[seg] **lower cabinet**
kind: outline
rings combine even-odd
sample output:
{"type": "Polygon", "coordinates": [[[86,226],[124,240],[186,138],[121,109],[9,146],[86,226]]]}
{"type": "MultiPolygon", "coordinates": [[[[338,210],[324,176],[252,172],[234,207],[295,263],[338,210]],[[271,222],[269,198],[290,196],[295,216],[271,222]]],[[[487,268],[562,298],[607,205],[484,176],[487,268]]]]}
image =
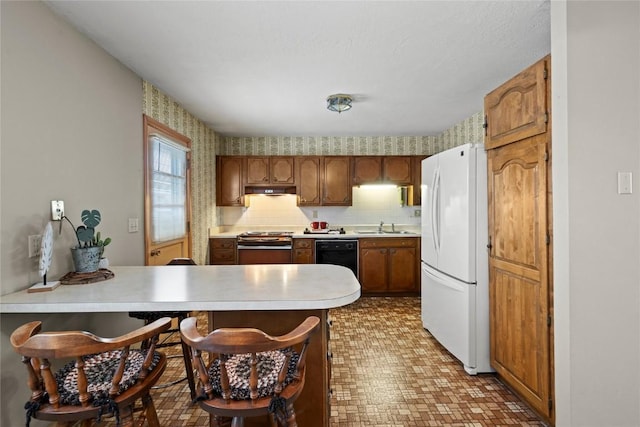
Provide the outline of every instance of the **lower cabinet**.
{"type": "Polygon", "coordinates": [[[314,249],[315,243],[315,239],[303,239],[293,239],[293,249],[292,262],[295,264],[311,264],[315,263],[314,249]]]}
{"type": "Polygon", "coordinates": [[[414,294],[419,293],[419,252],[420,238],[366,238],[360,240],[359,278],[363,294],[397,293],[414,294]]]}
{"type": "Polygon", "coordinates": [[[236,238],[209,238],[209,265],[233,265],[237,264],[236,249],[236,238]]]}

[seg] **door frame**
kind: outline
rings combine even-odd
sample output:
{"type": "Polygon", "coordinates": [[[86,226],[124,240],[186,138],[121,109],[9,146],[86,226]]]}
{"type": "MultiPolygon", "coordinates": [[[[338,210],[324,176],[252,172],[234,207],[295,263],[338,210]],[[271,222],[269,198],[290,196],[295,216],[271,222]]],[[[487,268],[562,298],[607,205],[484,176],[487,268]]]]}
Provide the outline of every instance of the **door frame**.
{"type": "MultiPolygon", "coordinates": [[[[181,256],[191,258],[192,254],[191,210],[191,139],[143,113],[143,151],[144,169],[143,173],[144,177],[144,229],[145,251],[145,265],[151,265],[151,254],[152,248],[156,246],[151,240],[151,179],[149,159],[149,138],[152,133],[156,133],[161,135],[172,141],[183,145],[187,148],[186,155],[187,164],[186,167],[186,210],[185,214],[186,222],[186,253],[182,252],[181,256]]],[[[185,239],[178,239],[173,241],[163,242],[163,245],[169,245],[177,243],[185,239]]]]}

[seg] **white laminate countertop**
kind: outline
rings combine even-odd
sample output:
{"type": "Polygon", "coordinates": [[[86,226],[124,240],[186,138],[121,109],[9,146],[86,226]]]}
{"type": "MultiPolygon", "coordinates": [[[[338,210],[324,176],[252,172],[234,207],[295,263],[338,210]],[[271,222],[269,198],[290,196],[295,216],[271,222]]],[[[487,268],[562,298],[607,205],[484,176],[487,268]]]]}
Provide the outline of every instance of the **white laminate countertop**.
{"type": "Polygon", "coordinates": [[[347,305],[360,298],[360,284],[349,268],[325,264],[284,264],[280,265],[172,266],[109,267],[116,277],[105,281],[80,285],[61,285],[53,291],[29,293],[25,290],[6,295],[0,296],[0,313],[51,313],[198,310],[208,311],[255,310],[286,310],[327,309],[347,305]]]}

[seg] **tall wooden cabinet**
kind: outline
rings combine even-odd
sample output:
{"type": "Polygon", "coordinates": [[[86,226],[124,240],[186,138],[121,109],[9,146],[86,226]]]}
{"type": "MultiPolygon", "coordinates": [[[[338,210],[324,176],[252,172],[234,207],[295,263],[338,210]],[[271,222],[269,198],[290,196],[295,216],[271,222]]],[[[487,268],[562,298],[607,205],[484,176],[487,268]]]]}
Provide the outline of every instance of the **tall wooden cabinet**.
{"type": "Polygon", "coordinates": [[[553,340],[553,316],[551,270],[552,260],[551,182],[550,75],[550,57],[547,56],[488,94],[485,99],[486,127],[485,147],[488,159],[488,208],[490,249],[489,266],[491,363],[498,375],[550,423],[554,423],[553,340]]]}

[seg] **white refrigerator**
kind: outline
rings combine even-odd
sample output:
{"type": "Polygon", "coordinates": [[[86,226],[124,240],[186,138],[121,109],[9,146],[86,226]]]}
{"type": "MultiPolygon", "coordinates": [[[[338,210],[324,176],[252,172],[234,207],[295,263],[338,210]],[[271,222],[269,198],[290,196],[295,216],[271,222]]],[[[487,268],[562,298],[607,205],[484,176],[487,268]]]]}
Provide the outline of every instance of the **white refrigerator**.
{"type": "Polygon", "coordinates": [[[437,154],[422,161],[421,306],[423,326],[452,354],[461,361],[468,374],[494,372],[490,365],[488,266],[487,181],[487,166],[486,153],[482,145],[469,143],[437,154]]]}

